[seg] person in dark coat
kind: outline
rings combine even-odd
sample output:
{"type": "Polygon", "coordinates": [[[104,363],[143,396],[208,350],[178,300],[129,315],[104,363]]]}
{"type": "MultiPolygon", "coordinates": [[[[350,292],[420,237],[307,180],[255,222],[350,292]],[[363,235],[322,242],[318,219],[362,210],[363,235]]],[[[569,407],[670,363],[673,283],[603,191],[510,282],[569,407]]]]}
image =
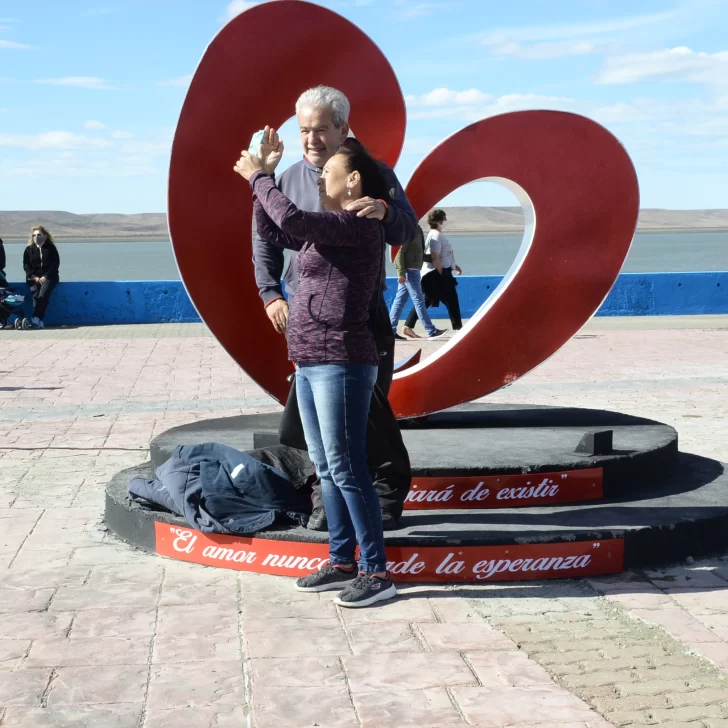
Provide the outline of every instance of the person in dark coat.
{"type": "Polygon", "coordinates": [[[6,255],[4,247],[3,241],[0,237],[0,272],[4,272],[6,265],[6,255]]]}
{"type": "Polygon", "coordinates": [[[33,312],[30,321],[30,325],[37,328],[44,328],[43,320],[53,291],[59,280],[60,255],[50,232],[42,226],[33,227],[23,258],[23,265],[33,301],[33,312]]]}

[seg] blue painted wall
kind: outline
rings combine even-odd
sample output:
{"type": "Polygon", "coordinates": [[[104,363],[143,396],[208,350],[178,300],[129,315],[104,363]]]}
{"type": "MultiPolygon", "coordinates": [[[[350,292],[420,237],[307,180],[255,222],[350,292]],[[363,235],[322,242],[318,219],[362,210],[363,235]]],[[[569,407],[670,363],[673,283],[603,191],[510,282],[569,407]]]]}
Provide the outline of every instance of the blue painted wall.
{"type": "MultiPolygon", "coordinates": [[[[68,324],[75,325],[176,322],[200,321],[180,281],[111,281],[106,282],[62,282],[55,290],[46,317],[46,323],[50,325],[68,324]]],[[[712,272],[621,274],[597,315],[612,316],[713,314],[728,314],[728,272],[712,272]]],[[[472,316],[501,280],[500,276],[466,276],[459,279],[458,293],[464,318],[472,316]]],[[[390,305],[396,289],[396,279],[389,278],[385,298],[390,305]]],[[[447,318],[446,309],[441,306],[431,310],[434,318],[447,318]]],[[[27,293],[26,285],[12,284],[18,292],[27,293]]]]}

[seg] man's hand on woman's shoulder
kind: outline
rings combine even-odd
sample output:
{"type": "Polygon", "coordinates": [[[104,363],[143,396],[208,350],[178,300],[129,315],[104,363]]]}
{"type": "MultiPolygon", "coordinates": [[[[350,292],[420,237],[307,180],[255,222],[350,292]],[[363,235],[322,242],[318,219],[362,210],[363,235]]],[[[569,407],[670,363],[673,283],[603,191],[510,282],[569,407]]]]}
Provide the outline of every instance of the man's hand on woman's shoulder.
{"type": "Polygon", "coordinates": [[[346,206],[348,210],[357,211],[357,217],[366,217],[370,219],[376,219],[382,221],[386,218],[387,212],[387,207],[383,201],[369,197],[363,197],[353,201],[346,206]]]}

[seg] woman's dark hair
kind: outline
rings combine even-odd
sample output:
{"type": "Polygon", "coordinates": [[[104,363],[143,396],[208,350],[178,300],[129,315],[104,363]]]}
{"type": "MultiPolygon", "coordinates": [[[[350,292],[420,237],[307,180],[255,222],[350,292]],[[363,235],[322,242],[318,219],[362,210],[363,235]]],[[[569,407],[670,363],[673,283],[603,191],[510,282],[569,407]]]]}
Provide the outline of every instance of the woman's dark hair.
{"type": "Polygon", "coordinates": [[[431,229],[436,229],[438,224],[447,220],[447,216],[444,210],[438,208],[431,210],[427,217],[428,224],[431,229]]]}
{"type": "Polygon", "coordinates": [[[346,172],[358,171],[361,177],[362,187],[362,195],[376,199],[390,200],[390,193],[379,164],[368,152],[364,146],[355,138],[349,137],[340,145],[335,154],[345,157],[346,172]]]}

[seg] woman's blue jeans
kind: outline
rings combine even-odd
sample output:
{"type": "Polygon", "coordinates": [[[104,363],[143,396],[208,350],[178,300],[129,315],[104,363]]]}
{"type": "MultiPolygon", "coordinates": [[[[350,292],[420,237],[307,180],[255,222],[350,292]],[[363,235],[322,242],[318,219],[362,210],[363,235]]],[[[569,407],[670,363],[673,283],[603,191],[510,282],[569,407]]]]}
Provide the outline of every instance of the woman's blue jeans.
{"type": "Polygon", "coordinates": [[[434,335],[437,330],[430,318],[427,311],[425,299],[421,284],[421,274],[420,270],[406,270],[405,283],[399,283],[398,287],[390,312],[390,322],[395,333],[400,316],[408,298],[411,298],[419,319],[423,324],[428,335],[434,335]]]}
{"type": "Polygon", "coordinates": [[[309,455],[321,480],[323,500],[329,527],[330,563],[353,563],[357,541],[360,547],[359,570],[371,573],[387,569],[380,506],[370,474],[366,454],[367,423],[370,404],[378,368],[370,365],[348,364],[298,364],[296,368],[296,389],[299,408],[309,455]]]}

